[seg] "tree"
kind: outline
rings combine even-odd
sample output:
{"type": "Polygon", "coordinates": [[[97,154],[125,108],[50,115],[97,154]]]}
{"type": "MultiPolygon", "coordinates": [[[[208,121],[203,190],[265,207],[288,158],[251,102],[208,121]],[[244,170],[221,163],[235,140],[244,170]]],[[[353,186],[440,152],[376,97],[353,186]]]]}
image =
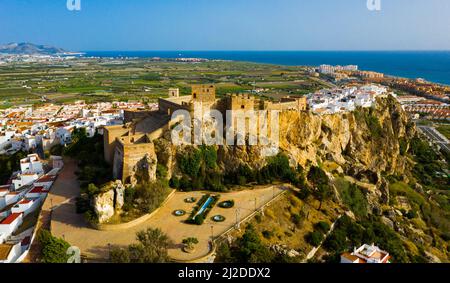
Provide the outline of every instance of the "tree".
{"type": "Polygon", "coordinates": [[[314,192],[315,197],[316,197],[320,202],[318,210],[322,210],[321,209],[323,202],[331,197],[333,192],[331,188],[328,184],[320,184],[314,192]]]}
{"type": "Polygon", "coordinates": [[[195,246],[195,245],[199,243],[198,239],[194,237],[191,237],[183,239],[182,243],[184,244],[186,249],[191,251],[194,250],[195,246]]]}
{"type": "Polygon", "coordinates": [[[40,243],[42,248],[41,247],[42,262],[47,263],[67,263],[69,256],[67,252],[71,245],[62,239],[54,237],[48,230],[42,229],[38,235],[38,239],[40,243]]]}
{"type": "Polygon", "coordinates": [[[238,262],[242,263],[246,262],[253,263],[269,263],[273,261],[274,256],[271,252],[267,247],[263,245],[256,231],[253,226],[249,225],[246,230],[243,236],[237,241],[237,245],[238,249],[236,256],[238,262]]]}
{"type": "Polygon", "coordinates": [[[167,250],[172,243],[168,236],[159,229],[148,228],[148,229],[137,233],[137,239],[138,243],[136,244],[129,245],[127,249],[121,249],[115,248],[110,252],[111,261],[115,263],[164,263],[169,261],[169,258],[167,250]]]}
{"type": "Polygon", "coordinates": [[[326,233],[330,230],[330,224],[328,224],[328,223],[324,221],[322,221],[318,222],[315,226],[315,228],[316,230],[325,234],[326,233]]]}
{"type": "Polygon", "coordinates": [[[307,236],[307,240],[311,245],[316,247],[319,246],[323,239],[324,238],[322,233],[317,231],[316,231],[309,233],[307,236]]]}
{"type": "Polygon", "coordinates": [[[317,209],[321,210],[322,205],[323,201],[324,201],[331,197],[333,192],[331,187],[329,183],[329,179],[324,170],[323,171],[320,167],[312,166],[308,174],[308,180],[315,186],[315,190],[313,190],[313,194],[320,202],[319,208],[317,209]]]}
{"type": "Polygon", "coordinates": [[[161,204],[166,198],[170,192],[166,183],[161,181],[159,181],[149,184],[144,183],[136,186],[135,191],[136,189],[135,196],[140,200],[139,204],[139,208],[145,213],[149,213],[158,208],[161,204]]]}

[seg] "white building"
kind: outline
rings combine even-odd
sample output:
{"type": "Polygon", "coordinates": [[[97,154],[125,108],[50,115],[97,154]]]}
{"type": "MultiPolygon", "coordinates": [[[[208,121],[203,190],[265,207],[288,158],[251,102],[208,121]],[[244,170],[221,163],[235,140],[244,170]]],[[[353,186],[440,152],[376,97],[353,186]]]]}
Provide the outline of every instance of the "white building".
{"type": "Polygon", "coordinates": [[[41,199],[45,199],[49,191],[49,190],[43,187],[39,186],[40,187],[35,187],[30,191],[26,194],[26,198],[41,199]]]}
{"type": "Polygon", "coordinates": [[[12,213],[7,217],[0,222],[0,233],[4,234],[8,237],[18,229],[23,222],[23,214],[21,213],[12,213]]]}
{"type": "Polygon", "coordinates": [[[71,132],[70,130],[63,127],[59,128],[58,128],[55,133],[55,137],[59,140],[60,144],[63,145],[70,144],[72,141],[71,136],[71,132]]]}
{"type": "Polygon", "coordinates": [[[29,173],[35,173],[39,175],[43,174],[44,172],[43,166],[41,161],[38,155],[36,154],[30,154],[25,158],[20,160],[20,166],[22,174],[29,173]]]}
{"type": "Polygon", "coordinates": [[[373,244],[369,245],[365,244],[360,247],[356,249],[351,253],[345,253],[341,255],[341,263],[389,263],[390,256],[388,252],[382,250],[373,244]]]}
{"type": "Polygon", "coordinates": [[[353,87],[330,89],[325,89],[308,95],[308,104],[311,110],[319,114],[330,114],[340,112],[345,112],[354,111],[357,106],[364,107],[372,107],[376,100],[376,97],[387,94],[387,90],[385,87],[373,85],[366,85],[358,88],[353,87]]]}
{"type": "Polygon", "coordinates": [[[37,141],[35,137],[27,134],[24,138],[24,147],[25,151],[29,151],[36,148],[37,146],[37,141]]]}
{"type": "Polygon", "coordinates": [[[22,174],[20,173],[16,175],[16,176],[12,181],[14,189],[15,190],[17,190],[24,186],[29,185],[31,185],[34,181],[38,180],[40,175],[36,173],[28,173],[22,174]]]}
{"type": "Polygon", "coordinates": [[[40,199],[32,199],[24,198],[11,208],[11,212],[14,213],[23,213],[23,215],[24,217],[38,208],[41,201],[40,199]]]}
{"type": "Polygon", "coordinates": [[[3,208],[17,202],[20,199],[21,195],[20,193],[16,192],[8,192],[8,193],[3,196],[4,197],[0,197],[0,208],[3,208]]]}
{"type": "Polygon", "coordinates": [[[55,180],[56,180],[57,176],[55,175],[48,174],[41,177],[37,180],[34,183],[34,187],[42,187],[45,189],[49,189],[52,185],[55,180]]]}

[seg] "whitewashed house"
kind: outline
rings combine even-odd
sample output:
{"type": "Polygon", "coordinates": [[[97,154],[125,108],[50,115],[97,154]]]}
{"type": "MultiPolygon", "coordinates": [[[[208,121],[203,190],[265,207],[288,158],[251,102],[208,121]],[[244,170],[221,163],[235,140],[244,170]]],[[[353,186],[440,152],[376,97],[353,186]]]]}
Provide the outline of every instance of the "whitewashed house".
{"type": "Polygon", "coordinates": [[[71,135],[71,131],[69,129],[62,127],[61,127],[57,129],[55,133],[55,137],[59,140],[60,144],[63,145],[70,144],[72,141],[71,135]]]}
{"type": "Polygon", "coordinates": [[[38,199],[24,198],[11,208],[11,212],[14,213],[23,213],[23,215],[24,217],[38,208],[40,203],[41,203],[41,199],[37,198],[38,199]]]}
{"type": "Polygon", "coordinates": [[[23,222],[23,214],[21,213],[12,213],[7,217],[0,222],[0,233],[4,234],[8,237],[18,229],[23,222]]]}
{"type": "Polygon", "coordinates": [[[365,244],[358,248],[356,247],[352,253],[343,253],[341,256],[341,263],[389,263],[390,256],[388,252],[382,250],[373,244],[369,245],[365,244]]]}
{"type": "Polygon", "coordinates": [[[45,189],[49,189],[52,185],[55,180],[56,180],[57,176],[55,175],[48,174],[41,177],[34,182],[34,187],[42,187],[45,189]]]}
{"type": "Polygon", "coordinates": [[[49,190],[43,187],[39,186],[40,187],[35,187],[25,195],[27,199],[28,198],[32,198],[35,199],[37,198],[43,200],[47,195],[49,191],[49,190]]]}
{"type": "Polygon", "coordinates": [[[22,174],[29,173],[35,173],[41,176],[44,172],[43,165],[38,155],[36,154],[30,154],[25,158],[20,160],[20,166],[22,174]]]}
{"type": "Polygon", "coordinates": [[[12,181],[14,188],[14,190],[17,190],[24,186],[29,185],[31,185],[34,181],[38,180],[40,175],[36,173],[28,173],[22,174],[20,173],[16,175],[16,176],[12,181]]]}

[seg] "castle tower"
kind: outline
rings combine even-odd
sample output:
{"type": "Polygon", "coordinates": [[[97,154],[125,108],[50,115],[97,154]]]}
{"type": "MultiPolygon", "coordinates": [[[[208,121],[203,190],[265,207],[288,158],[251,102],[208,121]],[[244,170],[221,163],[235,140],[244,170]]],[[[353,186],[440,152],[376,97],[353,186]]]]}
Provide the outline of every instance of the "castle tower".
{"type": "Polygon", "coordinates": [[[179,88],[170,88],[169,91],[169,98],[172,98],[179,97],[179,88]]]}
{"type": "Polygon", "coordinates": [[[216,99],[216,90],[214,85],[207,85],[201,84],[203,85],[192,85],[192,101],[195,102],[210,103],[214,103],[216,99]]]}

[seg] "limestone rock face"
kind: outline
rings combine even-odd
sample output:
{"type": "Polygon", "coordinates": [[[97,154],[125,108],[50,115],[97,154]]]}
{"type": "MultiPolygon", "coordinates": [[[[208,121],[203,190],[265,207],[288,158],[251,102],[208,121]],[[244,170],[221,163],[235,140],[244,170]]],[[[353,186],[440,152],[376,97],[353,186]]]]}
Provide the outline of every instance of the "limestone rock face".
{"type": "MultiPolygon", "coordinates": [[[[386,98],[378,98],[374,108],[359,108],[353,112],[324,115],[317,115],[311,112],[286,111],[279,113],[279,151],[283,152],[288,155],[291,165],[295,166],[299,164],[304,167],[321,163],[325,160],[336,163],[337,167],[347,175],[353,176],[358,179],[378,183],[380,172],[401,175],[409,164],[407,159],[400,154],[400,141],[403,141],[403,150],[409,148],[409,139],[415,135],[415,126],[409,122],[407,115],[395,99],[390,96],[386,98]]],[[[267,162],[266,156],[261,155],[264,146],[218,146],[218,165],[225,171],[235,170],[240,164],[245,164],[254,169],[262,168],[267,162]]],[[[177,148],[170,143],[170,138],[168,134],[154,144],[158,157],[167,168],[171,176],[176,167],[176,153],[182,153],[185,147],[177,148]]],[[[388,202],[388,196],[385,189],[382,196],[384,198],[383,202],[388,202]]],[[[379,187],[384,190],[384,183],[380,182],[379,187]]]]}
{"type": "Polygon", "coordinates": [[[107,184],[102,188],[103,192],[97,195],[93,198],[93,206],[96,213],[98,217],[99,223],[104,223],[108,221],[114,214],[120,211],[124,204],[124,198],[125,188],[121,181],[117,180],[118,181],[111,182],[107,184]]]}
{"type": "Polygon", "coordinates": [[[133,168],[133,173],[130,179],[131,185],[134,186],[138,183],[149,183],[156,180],[157,161],[158,162],[156,154],[154,150],[153,152],[147,152],[143,158],[139,161],[136,164],[133,168]]]}
{"type": "MultiPolygon", "coordinates": [[[[369,212],[379,214],[381,210],[381,204],[389,204],[388,182],[381,176],[394,174],[406,178],[405,172],[412,165],[406,156],[402,155],[409,147],[409,142],[414,135],[416,130],[414,124],[410,122],[406,113],[392,96],[378,98],[373,108],[358,108],[352,112],[318,115],[311,112],[286,111],[279,113],[279,151],[285,153],[289,158],[291,166],[300,165],[304,168],[325,163],[335,163],[335,171],[353,177],[359,181],[376,184],[376,189],[368,191],[367,196],[369,204],[369,212]]],[[[262,146],[226,146],[218,146],[218,167],[225,172],[233,171],[241,165],[246,165],[253,169],[259,169],[267,164],[267,157],[261,154],[262,146]]],[[[187,147],[172,147],[169,137],[164,136],[161,141],[155,142],[158,157],[167,168],[171,175],[177,172],[176,155],[183,154],[187,147]]]]}
{"type": "MultiPolygon", "coordinates": [[[[395,173],[401,175],[408,163],[406,158],[400,154],[400,140],[404,141],[404,148],[410,147],[408,141],[415,133],[415,127],[410,123],[406,114],[396,100],[392,97],[377,99],[376,105],[372,108],[362,108],[350,113],[339,113],[328,115],[317,115],[310,112],[286,111],[279,114],[280,151],[288,155],[293,166],[299,164],[306,168],[309,164],[316,165],[327,160],[336,163],[345,174],[377,183],[380,171],[389,174],[395,173]],[[376,119],[375,123],[369,120],[376,119]]],[[[266,157],[261,154],[262,146],[219,146],[218,157],[219,164],[225,171],[234,170],[241,164],[245,164],[254,169],[263,167],[266,163],[266,157]]],[[[173,159],[176,149],[172,148],[171,155],[165,146],[164,149],[173,159]]],[[[386,200],[389,196],[383,195],[386,200]]]]}
{"type": "Polygon", "coordinates": [[[391,228],[392,229],[394,229],[394,222],[388,218],[384,216],[382,216],[381,219],[382,223],[391,228]]]}
{"type": "Polygon", "coordinates": [[[442,262],[438,257],[427,251],[425,251],[425,255],[429,262],[430,263],[442,263],[442,262]]]}
{"type": "Polygon", "coordinates": [[[378,182],[377,185],[378,190],[381,192],[381,196],[380,200],[382,204],[389,204],[390,195],[389,192],[389,185],[387,181],[384,177],[380,177],[378,182]]]}
{"type": "Polygon", "coordinates": [[[281,150],[289,154],[290,158],[303,166],[309,162],[316,164],[326,159],[334,161],[343,168],[346,173],[354,176],[363,171],[376,173],[384,171],[388,173],[400,173],[404,171],[406,161],[400,154],[400,147],[399,140],[405,139],[407,148],[409,138],[413,136],[415,129],[409,122],[406,114],[393,97],[377,99],[376,107],[360,109],[350,113],[339,113],[328,115],[317,115],[307,112],[300,112],[292,111],[280,113],[280,142],[281,150]],[[380,127],[379,132],[375,132],[367,117],[375,117],[380,127]]]}
{"type": "Polygon", "coordinates": [[[166,139],[160,139],[155,141],[155,148],[157,156],[158,163],[164,166],[168,169],[167,174],[167,178],[169,179],[172,177],[173,173],[173,169],[175,166],[176,158],[174,157],[176,150],[175,146],[170,142],[166,139]]]}
{"type": "Polygon", "coordinates": [[[99,223],[104,223],[110,219],[114,214],[115,211],[114,206],[114,190],[109,190],[109,191],[96,195],[93,200],[93,206],[96,213],[98,217],[99,223]]]}
{"type": "Polygon", "coordinates": [[[124,186],[120,180],[116,180],[114,184],[114,193],[115,197],[114,202],[114,209],[117,211],[121,210],[124,204],[125,187],[124,186]]]}

